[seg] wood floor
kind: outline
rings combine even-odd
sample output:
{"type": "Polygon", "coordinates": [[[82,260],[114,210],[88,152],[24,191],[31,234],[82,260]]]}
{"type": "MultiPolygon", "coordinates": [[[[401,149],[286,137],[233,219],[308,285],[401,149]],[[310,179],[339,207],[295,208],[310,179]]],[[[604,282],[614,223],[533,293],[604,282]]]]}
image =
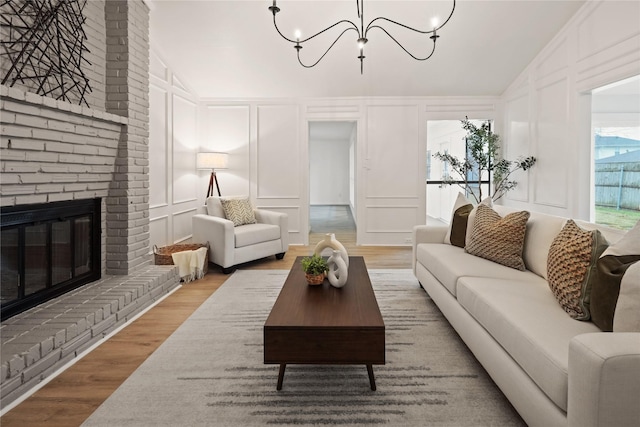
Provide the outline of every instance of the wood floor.
{"type": "MultiPolygon", "coordinates": [[[[20,426],[79,426],[147,359],[206,299],[220,287],[229,276],[223,274],[216,268],[211,268],[205,278],[183,286],[145,314],[69,368],[0,419],[1,427],[20,426]]],[[[393,268],[411,268],[411,247],[371,247],[355,245],[355,231],[336,232],[336,237],[346,248],[350,255],[363,256],[369,269],[393,268]]],[[[316,243],[325,236],[321,233],[311,233],[309,246],[291,246],[283,260],[277,260],[273,257],[243,265],[239,269],[290,269],[297,255],[311,255],[316,243]]]]}

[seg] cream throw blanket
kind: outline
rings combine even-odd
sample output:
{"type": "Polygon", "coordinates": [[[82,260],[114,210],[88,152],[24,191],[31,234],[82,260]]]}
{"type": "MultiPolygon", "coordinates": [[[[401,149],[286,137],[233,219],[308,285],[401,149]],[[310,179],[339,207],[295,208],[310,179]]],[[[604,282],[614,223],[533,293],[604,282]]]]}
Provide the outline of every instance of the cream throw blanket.
{"type": "Polygon", "coordinates": [[[187,283],[194,280],[201,279],[204,275],[203,268],[207,251],[207,247],[202,247],[193,251],[191,250],[173,253],[172,257],[174,265],[178,266],[180,278],[183,282],[187,283]]]}

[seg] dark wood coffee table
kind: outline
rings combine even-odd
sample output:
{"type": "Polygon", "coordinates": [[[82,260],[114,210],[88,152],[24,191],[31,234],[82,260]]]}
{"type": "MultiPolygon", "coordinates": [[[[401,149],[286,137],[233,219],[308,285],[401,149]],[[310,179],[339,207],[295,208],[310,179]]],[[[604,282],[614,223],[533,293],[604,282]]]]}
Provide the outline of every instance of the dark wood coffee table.
{"type": "Polygon", "coordinates": [[[307,285],[300,261],[301,257],[297,257],[292,268],[264,326],[264,364],[280,364],[277,390],[281,390],[286,366],[288,364],[364,364],[367,368],[371,389],[376,390],[372,364],[385,364],[385,326],[371,284],[363,257],[350,257],[348,279],[346,285],[341,288],[333,288],[326,278],[322,285],[307,285]]]}

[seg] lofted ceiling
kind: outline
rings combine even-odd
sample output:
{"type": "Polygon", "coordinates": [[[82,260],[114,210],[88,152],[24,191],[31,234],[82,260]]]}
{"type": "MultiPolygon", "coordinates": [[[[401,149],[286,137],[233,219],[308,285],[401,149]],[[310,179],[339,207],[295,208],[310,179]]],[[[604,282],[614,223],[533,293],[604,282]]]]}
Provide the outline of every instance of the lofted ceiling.
{"type": "MultiPolygon", "coordinates": [[[[346,33],[315,68],[305,69],[298,64],[294,48],[276,33],[270,11],[271,0],[237,0],[229,1],[207,0],[149,0],[151,46],[186,85],[202,98],[402,96],[500,96],[533,59],[585,2],[576,0],[457,0],[455,12],[449,23],[439,31],[438,47],[432,58],[421,62],[413,60],[381,31],[371,31],[365,53],[364,74],[360,74],[355,32],[346,33]]],[[[356,0],[319,1],[307,0],[289,1],[279,0],[278,22],[283,33],[292,38],[295,29],[300,29],[304,38],[342,19],[357,21],[356,0]]],[[[364,0],[365,24],[376,16],[384,16],[410,26],[428,28],[434,14],[443,20],[450,10],[453,1],[383,0],[364,0]]],[[[391,32],[409,49],[421,55],[430,50],[430,40],[389,28],[391,32]]],[[[313,63],[337,35],[320,39],[315,46],[305,45],[300,56],[313,63]]]]}

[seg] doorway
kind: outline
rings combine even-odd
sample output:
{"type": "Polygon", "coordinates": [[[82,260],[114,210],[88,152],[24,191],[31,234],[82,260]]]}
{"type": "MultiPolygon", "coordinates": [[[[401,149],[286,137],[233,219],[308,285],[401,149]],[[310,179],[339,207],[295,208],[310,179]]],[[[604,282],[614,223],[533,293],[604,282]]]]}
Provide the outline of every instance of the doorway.
{"type": "MultiPolygon", "coordinates": [[[[310,235],[330,233],[352,234],[355,241],[356,223],[356,175],[355,171],[357,130],[357,123],[353,121],[311,121],[309,125],[309,229],[310,235]]],[[[318,239],[310,238],[310,243],[318,239]]]]}

